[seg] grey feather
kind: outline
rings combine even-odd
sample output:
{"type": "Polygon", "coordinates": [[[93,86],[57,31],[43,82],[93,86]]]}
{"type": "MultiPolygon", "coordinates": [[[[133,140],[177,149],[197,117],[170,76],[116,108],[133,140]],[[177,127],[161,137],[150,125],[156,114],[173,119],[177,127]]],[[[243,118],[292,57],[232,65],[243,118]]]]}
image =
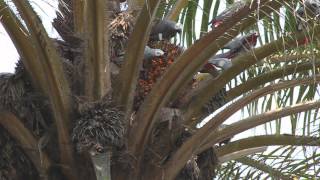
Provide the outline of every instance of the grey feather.
{"type": "Polygon", "coordinates": [[[213,29],[215,26],[215,24],[213,23],[220,21],[220,22],[224,20],[225,18],[230,17],[241,8],[246,5],[246,2],[244,1],[237,1],[235,2],[230,6],[226,9],[213,19],[209,22],[212,26],[213,29]]]}
{"type": "Polygon", "coordinates": [[[229,51],[227,52],[223,52],[225,53],[218,54],[210,58],[211,59],[225,58],[230,59],[229,57],[232,56],[231,52],[229,51]]]}
{"type": "Polygon", "coordinates": [[[167,20],[160,20],[152,29],[150,35],[150,40],[154,41],[158,41],[164,39],[168,40],[175,36],[177,32],[178,33],[181,33],[182,29],[182,26],[179,24],[173,21],[167,20]]]}
{"type": "Polygon", "coordinates": [[[148,60],[154,58],[152,57],[156,57],[163,56],[164,54],[164,52],[160,49],[155,49],[151,48],[148,46],[146,46],[144,52],[144,59],[148,60]]]}
{"type": "Polygon", "coordinates": [[[255,42],[254,44],[250,44],[248,40],[249,38],[254,36],[258,37],[259,36],[255,34],[257,33],[252,33],[239,37],[235,38],[224,46],[222,49],[227,49],[234,50],[243,48],[248,49],[249,49],[255,46],[255,42]]]}
{"type": "MultiPolygon", "coordinates": [[[[148,46],[146,46],[144,52],[144,57],[142,57],[146,60],[149,60],[155,57],[159,57],[164,55],[164,52],[160,49],[155,49],[151,48],[148,46]]],[[[114,58],[113,61],[116,65],[120,66],[122,65],[124,61],[124,57],[125,53],[123,52],[118,54],[120,55],[119,56],[114,58]]]]}
{"type": "Polygon", "coordinates": [[[232,63],[230,59],[226,58],[212,58],[208,60],[208,63],[210,63],[225,70],[231,67],[232,65],[232,63]]]}
{"type": "Polygon", "coordinates": [[[238,37],[234,39],[225,45],[222,49],[234,49],[238,48],[242,46],[242,41],[243,43],[242,39],[245,37],[238,37]]]}
{"type": "Polygon", "coordinates": [[[315,19],[319,20],[320,10],[320,1],[318,0],[305,0],[302,6],[296,10],[297,20],[297,30],[300,31],[301,31],[306,28],[307,24],[307,17],[311,18],[315,18],[315,19]]]}

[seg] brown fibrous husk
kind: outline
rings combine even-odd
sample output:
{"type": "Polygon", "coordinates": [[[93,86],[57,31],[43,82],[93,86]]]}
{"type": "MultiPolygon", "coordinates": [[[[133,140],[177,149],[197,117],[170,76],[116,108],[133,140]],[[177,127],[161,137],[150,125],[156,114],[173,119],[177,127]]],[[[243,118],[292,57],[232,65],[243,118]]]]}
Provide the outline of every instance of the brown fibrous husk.
{"type": "Polygon", "coordinates": [[[198,155],[196,161],[198,166],[200,170],[200,179],[202,180],[213,179],[216,175],[215,170],[218,165],[218,158],[213,148],[210,148],[206,150],[198,155]]]}
{"type": "Polygon", "coordinates": [[[111,148],[113,149],[123,146],[124,142],[125,127],[124,118],[124,114],[120,108],[109,102],[96,102],[86,110],[83,110],[80,114],[80,116],[74,126],[72,134],[72,140],[76,143],[78,151],[91,151],[102,152],[111,148]]]}
{"type": "Polygon", "coordinates": [[[188,160],[185,166],[181,171],[176,178],[176,180],[199,180],[200,172],[200,170],[197,164],[196,159],[197,158],[193,157],[189,160],[188,160]]]}
{"type": "Polygon", "coordinates": [[[21,179],[26,180],[34,180],[39,179],[39,178],[35,169],[35,168],[31,162],[28,158],[23,152],[14,140],[9,135],[7,131],[0,126],[0,179],[3,180],[21,179]]]}

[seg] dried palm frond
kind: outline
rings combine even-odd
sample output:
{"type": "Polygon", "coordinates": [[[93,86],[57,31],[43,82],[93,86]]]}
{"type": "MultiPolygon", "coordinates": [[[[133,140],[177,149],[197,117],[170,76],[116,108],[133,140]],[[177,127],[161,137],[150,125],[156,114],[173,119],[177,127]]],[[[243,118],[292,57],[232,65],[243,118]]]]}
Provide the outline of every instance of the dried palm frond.
{"type": "Polygon", "coordinates": [[[118,57],[123,55],[123,53],[125,50],[128,39],[133,29],[134,22],[134,18],[131,11],[125,11],[125,12],[115,13],[113,19],[109,25],[110,39],[110,53],[111,61],[116,63],[117,64],[121,65],[122,63],[123,62],[118,62],[119,58],[118,57]]]}
{"type": "Polygon", "coordinates": [[[192,157],[191,160],[188,160],[186,165],[185,166],[181,171],[176,178],[176,180],[199,180],[200,172],[200,170],[197,164],[196,159],[195,157],[192,157]]]}
{"type": "Polygon", "coordinates": [[[213,148],[210,148],[199,154],[196,161],[200,170],[200,179],[202,180],[213,179],[215,176],[215,170],[218,165],[218,159],[213,148]]]}
{"type": "Polygon", "coordinates": [[[72,44],[78,44],[75,42],[79,42],[79,38],[75,36],[74,31],[73,8],[72,10],[73,6],[72,0],[59,0],[58,10],[60,10],[56,12],[57,17],[53,20],[52,24],[53,26],[57,31],[63,40],[72,44]]]}
{"type": "Polygon", "coordinates": [[[35,168],[29,159],[17,145],[15,141],[10,137],[7,131],[0,126],[0,179],[2,180],[23,179],[29,180],[34,180],[39,179],[38,174],[35,168]]]}
{"type": "Polygon", "coordinates": [[[75,92],[80,93],[81,82],[79,82],[80,75],[83,74],[82,66],[83,60],[83,41],[81,37],[75,33],[74,25],[73,4],[73,0],[59,0],[58,9],[56,13],[57,17],[53,20],[52,24],[63,40],[53,39],[54,44],[58,52],[63,59],[64,57],[64,63],[68,63],[63,65],[66,73],[70,72],[67,77],[70,83],[72,91],[75,92]],[[73,65],[78,71],[73,70],[72,72],[65,69],[69,67],[69,64],[73,65]],[[76,78],[70,78],[72,77],[78,77],[76,78]]]}
{"type": "Polygon", "coordinates": [[[212,113],[221,107],[226,104],[225,95],[226,97],[226,88],[221,89],[215,96],[213,96],[209,101],[209,102],[204,105],[203,108],[206,113],[207,114],[203,114],[206,116],[212,113]]]}
{"type": "Polygon", "coordinates": [[[77,42],[68,42],[56,39],[53,39],[54,44],[58,51],[61,57],[65,58],[66,60],[67,61],[74,62],[76,57],[80,56],[81,55],[83,51],[81,45],[81,39],[78,39],[77,42]]]}
{"type": "Polygon", "coordinates": [[[117,39],[121,40],[124,39],[128,39],[128,35],[129,37],[131,30],[132,32],[133,20],[132,12],[122,12],[114,15],[114,19],[112,21],[109,26],[109,31],[111,32],[111,36],[112,40],[116,40],[117,39]]]}
{"type": "Polygon", "coordinates": [[[18,105],[20,104],[16,104],[21,100],[22,97],[26,92],[23,81],[19,80],[20,79],[16,80],[15,81],[14,74],[8,73],[1,73],[0,76],[0,95],[1,93],[0,100],[0,109],[5,109],[9,107],[15,107],[13,106],[18,105]]]}

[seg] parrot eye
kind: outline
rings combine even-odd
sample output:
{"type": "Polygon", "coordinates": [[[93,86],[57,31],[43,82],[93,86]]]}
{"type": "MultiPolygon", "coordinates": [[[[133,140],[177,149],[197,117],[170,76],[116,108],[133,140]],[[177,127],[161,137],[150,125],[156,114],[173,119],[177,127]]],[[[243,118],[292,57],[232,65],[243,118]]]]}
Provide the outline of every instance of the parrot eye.
{"type": "Polygon", "coordinates": [[[181,32],[182,26],[182,24],[178,23],[175,25],[175,29],[179,31],[180,32],[181,32]]]}
{"type": "Polygon", "coordinates": [[[156,56],[162,56],[163,54],[164,53],[160,51],[156,51],[156,56]]]}
{"type": "Polygon", "coordinates": [[[304,11],[300,11],[296,13],[299,15],[297,16],[303,17],[304,15],[304,11]]]}

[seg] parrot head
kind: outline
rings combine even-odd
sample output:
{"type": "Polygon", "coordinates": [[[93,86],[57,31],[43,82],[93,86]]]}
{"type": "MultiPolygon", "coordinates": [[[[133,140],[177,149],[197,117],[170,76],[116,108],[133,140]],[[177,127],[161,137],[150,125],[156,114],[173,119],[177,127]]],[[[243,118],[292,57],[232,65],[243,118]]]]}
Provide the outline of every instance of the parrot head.
{"type": "Polygon", "coordinates": [[[158,49],[157,49],[154,51],[154,55],[157,57],[165,55],[164,54],[164,52],[162,50],[158,49]]]}
{"type": "Polygon", "coordinates": [[[257,38],[259,37],[259,34],[255,32],[251,34],[250,34],[248,38],[247,39],[247,40],[252,47],[254,47],[255,46],[257,42],[257,38]]]}
{"type": "Polygon", "coordinates": [[[259,37],[259,34],[255,32],[253,33],[252,33],[246,36],[243,40],[244,42],[241,43],[245,46],[245,48],[250,49],[256,46],[257,42],[257,38],[259,37]]]}
{"type": "Polygon", "coordinates": [[[221,20],[214,19],[208,23],[212,25],[210,26],[213,28],[215,28],[222,24],[223,21],[221,20]]]}
{"type": "Polygon", "coordinates": [[[174,30],[175,28],[176,32],[180,34],[182,32],[182,28],[183,28],[182,24],[179,23],[175,24],[174,30]]]}

